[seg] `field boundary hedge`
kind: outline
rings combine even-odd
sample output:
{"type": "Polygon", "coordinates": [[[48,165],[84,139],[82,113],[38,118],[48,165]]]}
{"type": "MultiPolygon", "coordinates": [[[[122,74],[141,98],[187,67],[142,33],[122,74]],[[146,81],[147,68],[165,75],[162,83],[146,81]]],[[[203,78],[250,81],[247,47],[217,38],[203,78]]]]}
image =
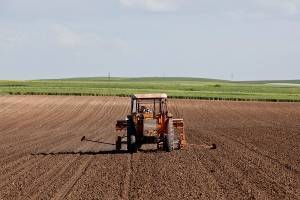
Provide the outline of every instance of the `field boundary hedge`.
{"type": "MultiPolygon", "coordinates": [[[[271,98],[267,99],[261,98],[247,98],[225,97],[221,97],[193,96],[184,96],[168,95],[168,98],[175,99],[191,99],[208,100],[212,100],[217,101],[215,100],[222,101],[250,101],[271,102],[300,102],[300,100],[298,99],[277,99],[271,98]]],[[[61,92],[7,92],[9,93],[4,93],[5,96],[5,94],[12,95],[44,95],[44,96],[48,95],[59,96],[110,96],[125,97],[129,97],[132,95],[126,94],[109,94],[89,93],[83,93],[65,92],[67,93],[61,92]]]]}

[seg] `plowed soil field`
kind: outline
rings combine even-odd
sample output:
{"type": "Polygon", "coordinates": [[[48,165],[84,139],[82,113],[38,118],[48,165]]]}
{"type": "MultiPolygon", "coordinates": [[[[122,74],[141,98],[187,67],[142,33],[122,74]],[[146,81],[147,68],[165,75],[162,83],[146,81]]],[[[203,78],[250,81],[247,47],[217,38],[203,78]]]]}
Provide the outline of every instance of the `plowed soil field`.
{"type": "Polygon", "coordinates": [[[9,96],[0,96],[0,199],[300,199],[300,103],[231,102],[223,101],[169,100],[169,108],[175,117],[184,117],[188,143],[193,144],[186,150],[167,153],[160,151],[142,151],[135,154],[115,153],[113,144],[118,133],[114,130],[115,120],[125,118],[129,110],[130,99],[113,97],[9,96]],[[196,145],[203,144],[217,143],[217,149],[209,150],[196,145]],[[90,140],[81,142],[80,138],[84,135],[90,140]]]}

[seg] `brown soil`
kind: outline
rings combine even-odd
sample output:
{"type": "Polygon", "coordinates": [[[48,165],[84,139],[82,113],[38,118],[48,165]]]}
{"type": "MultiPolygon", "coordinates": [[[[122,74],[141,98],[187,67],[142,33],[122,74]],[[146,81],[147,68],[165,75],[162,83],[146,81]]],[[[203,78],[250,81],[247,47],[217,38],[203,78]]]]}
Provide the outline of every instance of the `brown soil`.
{"type": "Polygon", "coordinates": [[[170,110],[177,117],[183,117],[185,122],[188,143],[193,144],[189,149],[170,153],[145,151],[130,155],[126,153],[115,154],[113,145],[117,134],[114,130],[115,120],[124,118],[129,111],[130,98],[104,97],[92,97],[30,96],[0,96],[0,199],[188,199],[300,199],[300,103],[231,102],[223,101],[170,100],[170,110]],[[203,144],[217,143],[217,150],[212,150],[202,148],[196,144],[203,144]],[[94,142],[80,141],[83,135],[94,142]]]}

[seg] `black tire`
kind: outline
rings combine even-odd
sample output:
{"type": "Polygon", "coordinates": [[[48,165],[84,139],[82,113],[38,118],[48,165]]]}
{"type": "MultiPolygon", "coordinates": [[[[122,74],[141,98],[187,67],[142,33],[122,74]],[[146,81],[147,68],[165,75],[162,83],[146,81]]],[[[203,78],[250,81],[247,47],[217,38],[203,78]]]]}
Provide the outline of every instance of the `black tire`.
{"type": "Polygon", "coordinates": [[[127,130],[127,150],[130,152],[134,152],[134,151],[136,147],[136,141],[135,134],[136,132],[134,124],[132,117],[132,116],[128,115],[130,116],[126,116],[128,117],[127,125],[128,123],[127,130]]]}
{"type": "Polygon", "coordinates": [[[174,130],[173,123],[172,119],[169,119],[168,129],[168,133],[166,135],[165,133],[164,143],[164,147],[165,151],[170,152],[174,149],[174,130]]]}
{"type": "Polygon", "coordinates": [[[128,139],[128,145],[129,143],[128,147],[128,151],[131,153],[133,153],[137,152],[137,146],[136,139],[135,135],[130,135],[128,139]]]}
{"type": "Polygon", "coordinates": [[[211,148],[209,149],[216,149],[217,148],[216,144],[212,144],[211,148]]]}
{"type": "Polygon", "coordinates": [[[166,134],[165,139],[165,144],[166,142],[165,146],[165,150],[168,152],[169,152],[173,151],[174,147],[173,142],[174,144],[174,138],[173,136],[175,135],[170,134],[166,134]]]}
{"type": "Polygon", "coordinates": [[[118,151],[118,153],[121,149],[122,141],[121,142],[122,137],[120,136],[118,136],[116,143],[116,151],[118,151]]]}

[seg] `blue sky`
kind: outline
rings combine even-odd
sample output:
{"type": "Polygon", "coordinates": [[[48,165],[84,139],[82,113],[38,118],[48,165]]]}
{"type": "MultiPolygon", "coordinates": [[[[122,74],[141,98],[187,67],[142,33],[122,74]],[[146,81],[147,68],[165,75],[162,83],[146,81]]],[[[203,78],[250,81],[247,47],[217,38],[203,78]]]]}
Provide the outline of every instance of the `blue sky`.
{"type": "Polygon", "coordinates": [[[300,0],[250,0],[246,1],[232,0],[87,0],[0,0],[0,79],[31,79],[92,76],[105,76],[110,72],[112,76],[178,76],[201,77],[241,80],[276,79],[300,79],[300,0]]]}

